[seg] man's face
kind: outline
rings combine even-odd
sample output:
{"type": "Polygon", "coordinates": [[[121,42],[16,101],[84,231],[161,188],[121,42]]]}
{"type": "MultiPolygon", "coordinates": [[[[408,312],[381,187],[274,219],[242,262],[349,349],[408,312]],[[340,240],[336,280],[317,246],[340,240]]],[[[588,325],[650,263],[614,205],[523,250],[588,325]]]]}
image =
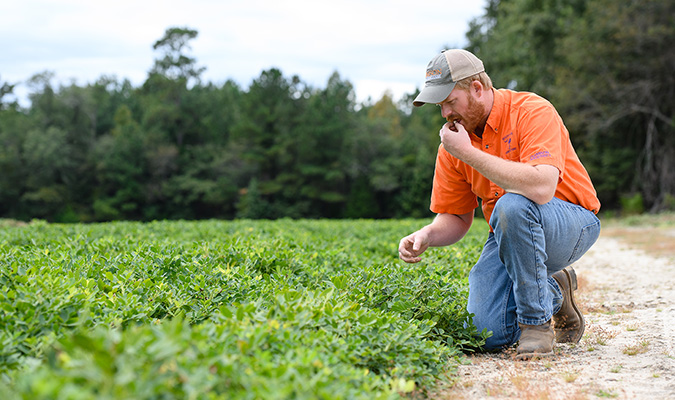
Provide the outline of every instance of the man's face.
{"type": "Polygon", "coordinates": [[[484,110],[482,106],[469,91],[455,87],[448,97],[442,102],[437,105],[441,108],[441,115],[449,122],[459,122],[469,132],[475,132],[479,125],[483,122],[484,110]]]}

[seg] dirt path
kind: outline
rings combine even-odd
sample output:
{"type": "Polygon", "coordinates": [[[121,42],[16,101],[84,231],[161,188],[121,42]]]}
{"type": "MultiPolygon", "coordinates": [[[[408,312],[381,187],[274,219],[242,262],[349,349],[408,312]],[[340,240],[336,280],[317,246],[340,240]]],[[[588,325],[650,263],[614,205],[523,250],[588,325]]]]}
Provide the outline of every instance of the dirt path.
{"type": "MultiPolygon", "coordinates": [[[[514,350],[495,355],[479,355],[468,357],[468,364],[460,367],[460,377],[453,387],[442,391],[434,397],[441,399],[584,399],[607,398],[630,399],[675,399],[675,246],[666,245],[666,252],[659,252],[660,257],[654,257],[639,248],[650,249],[642,245],[628,245],[625,237],[610,230],[608,235],[604,233],[593,248],[574,265],[579,278],[578,300],[581,304],[586,320],[586,331],[580,343],[575,345],[557,345],[554,359],[520,362],[513,360],[514,350]]],[[[675,245],[675,231],[669,230],[653,236],[675,245]]],[[[644,238],[643,234],[633,232],[633,238],[644,238]]]]}

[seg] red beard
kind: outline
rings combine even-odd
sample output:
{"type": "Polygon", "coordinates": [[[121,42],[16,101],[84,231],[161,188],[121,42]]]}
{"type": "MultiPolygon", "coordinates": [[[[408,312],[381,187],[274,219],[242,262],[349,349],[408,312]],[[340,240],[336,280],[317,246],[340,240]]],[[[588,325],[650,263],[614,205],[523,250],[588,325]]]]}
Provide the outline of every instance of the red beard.
{"type": "Polygon", "coordinates": [[[474,134],[479,127],[481,132],[485,126],[479,126],[482,124],[483,116],[483,108],[469,93],[468,100],[468,104],[467,111],[464,116],[460,116],[461,123],[467,131],[474,134]]]}

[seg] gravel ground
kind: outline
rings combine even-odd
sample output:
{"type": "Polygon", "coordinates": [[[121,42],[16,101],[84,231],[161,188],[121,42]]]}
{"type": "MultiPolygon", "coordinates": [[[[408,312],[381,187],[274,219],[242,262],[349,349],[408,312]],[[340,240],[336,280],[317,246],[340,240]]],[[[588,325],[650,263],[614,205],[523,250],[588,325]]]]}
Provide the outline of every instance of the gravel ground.
{"type": "Polygon", "coordinates": [[[580,343],[556,345],[554,358],[529,361],[516,361],[514,348],[498,354],[483,354],[468,356],[459,369],[459,376],[451,387],[440,388],[432,397],[438,399],[584,399],[607,398],[630,399],[675,399],[675,232],[671,228],[647,235],[639,229],[627,229],[605,231],[591,250],[574,265],[579,281],[579,289],[576,295],[586,319],[586,331],[580,343]]]}

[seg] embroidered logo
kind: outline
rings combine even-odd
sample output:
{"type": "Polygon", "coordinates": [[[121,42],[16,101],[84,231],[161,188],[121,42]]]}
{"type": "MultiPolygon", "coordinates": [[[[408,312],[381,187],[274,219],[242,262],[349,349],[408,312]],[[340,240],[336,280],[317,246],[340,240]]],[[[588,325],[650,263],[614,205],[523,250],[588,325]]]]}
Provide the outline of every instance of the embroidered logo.
{"type": "Polygon", "coordinates": [[[436,79],[440,79],[442,75],[442,71],[439,69],[430,69],[432,70],[427,70],[426,77],[426,81],[434,80],[436,79]]]}
{"type": "Polygon", "coordinates": [[[502,138],[503,142],[507,145],[507,149],[505,153],[507,155],[516,150],[515,146],[512,143],[512,138],[513,134],[512,132],[502,138]]]}
{"type": "Polygon", "coordinates": [[[534,154],[530,156],[530,160],[535,160],[541,158],[551,157],[551,154],[547,151],[541,151],[539,152],[534,154]]]}

